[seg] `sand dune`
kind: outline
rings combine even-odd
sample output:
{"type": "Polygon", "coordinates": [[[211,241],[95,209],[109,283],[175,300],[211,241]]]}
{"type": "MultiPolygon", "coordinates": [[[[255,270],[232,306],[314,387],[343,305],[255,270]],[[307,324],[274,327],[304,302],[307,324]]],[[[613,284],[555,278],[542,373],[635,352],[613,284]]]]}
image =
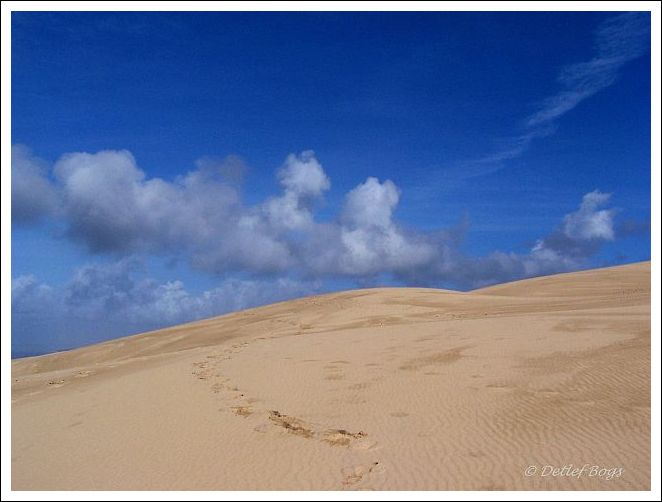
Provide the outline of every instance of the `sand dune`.
{"type": "Polygon", "coordinates": [[[537,489],[650,490],[650,262],[521,281],[466,293],[413,288],[359,290],[295,300],[57,354],[14,361],[12,367],[12,489],[320,489],[324,490],[537,489]],[[589,464],[581,475],[571,475],[573,468],[589,464]]]}

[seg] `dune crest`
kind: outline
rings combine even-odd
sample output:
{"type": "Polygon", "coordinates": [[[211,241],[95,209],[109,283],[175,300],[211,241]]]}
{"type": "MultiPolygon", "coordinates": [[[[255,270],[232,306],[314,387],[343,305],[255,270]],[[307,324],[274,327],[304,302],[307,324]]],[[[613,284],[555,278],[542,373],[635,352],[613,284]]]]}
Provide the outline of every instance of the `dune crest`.
{"type": "Polygon", "coordinates": [[[12,361],[12,488],[39,490],[77,489],[322,490],[492,490],[525,489],[562,490],[650,490],[650,262],[519,281],[465,293],[419,288],[387,288],[349,291],[284,302],[66,352],[12,361]]]}

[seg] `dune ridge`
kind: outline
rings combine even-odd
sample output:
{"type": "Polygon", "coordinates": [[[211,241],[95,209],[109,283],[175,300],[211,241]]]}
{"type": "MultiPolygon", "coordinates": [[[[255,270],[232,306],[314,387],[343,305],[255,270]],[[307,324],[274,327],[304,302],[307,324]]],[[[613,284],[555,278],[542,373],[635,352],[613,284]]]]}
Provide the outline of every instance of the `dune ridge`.
{"type": "Polygon", "coordinates": [[[627,265],[524,280],[465,293],[421,288],[380,288],[328,294],[279,303],[65,352],[12,361],[12,489],[200,489],[443,490],[447,489],[650,490],[650,262],[627,265]],[[578,476],[560,474],[586,465],[589,470],[578,476]]]}

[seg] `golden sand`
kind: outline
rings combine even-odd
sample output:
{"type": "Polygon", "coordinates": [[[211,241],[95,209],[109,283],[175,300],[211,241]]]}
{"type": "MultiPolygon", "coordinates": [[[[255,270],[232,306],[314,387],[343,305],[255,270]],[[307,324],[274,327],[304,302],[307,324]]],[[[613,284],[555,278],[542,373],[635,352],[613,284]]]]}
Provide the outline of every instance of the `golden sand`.
{"type": "Polygon", "coordinates": [[[249,310],[57,354],[17,360],[12,363],[12,488],[42,490],[76,489],[327,490],[566,489],[645,490],[650,489],[650,262],[514,282],[467,293],[415,288],[366,289],[311,297],[249,310]]]}

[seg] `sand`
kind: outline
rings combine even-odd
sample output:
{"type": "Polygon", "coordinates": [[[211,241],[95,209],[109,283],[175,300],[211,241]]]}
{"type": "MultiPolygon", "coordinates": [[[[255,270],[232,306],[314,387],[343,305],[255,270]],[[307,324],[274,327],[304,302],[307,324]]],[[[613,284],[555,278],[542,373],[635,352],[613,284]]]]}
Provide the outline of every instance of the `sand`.
{"type": "Polygon", "coordinates": [[[12,363],[12,488],[16,490],[146,490],[359,490],[519,490],[650,490],[650,262],[521,281],[466,293],[416,288],[365,289],[312,297],[277,304],[57,354],[17,360],[12,363]]]}

